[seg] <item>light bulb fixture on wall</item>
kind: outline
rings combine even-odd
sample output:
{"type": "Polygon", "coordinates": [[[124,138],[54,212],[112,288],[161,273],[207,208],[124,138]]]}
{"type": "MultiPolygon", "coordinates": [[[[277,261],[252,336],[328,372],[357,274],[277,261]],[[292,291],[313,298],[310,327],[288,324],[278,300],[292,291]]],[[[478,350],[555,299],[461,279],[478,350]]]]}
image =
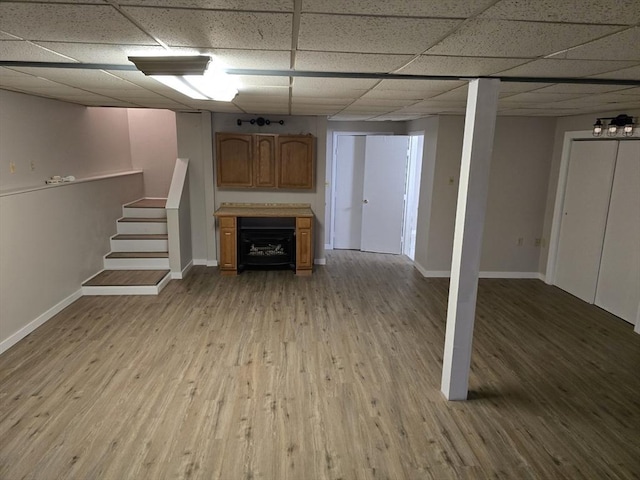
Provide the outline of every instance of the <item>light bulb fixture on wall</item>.
{"type": "Polygon", "coordinates": [[[623,114],[621,114],[615,117],[603,117],[597,118],[593,126],[593,136],[600,137],[605,129],[605,126],[602,120],[609,120],[609,122],[606,126],[607,135],[612,137],[620,133],[624,136],[633,136],[635,123],[633,117],[623,114]]]}
{"type": "Polygon", "coordinates": [[[232,101],[239,91],[231,76],[227,74],[220,68],[212,67],[211,62],[211,57],[204,55],[196,56],[173,56],[151,57],[127,57],[142,73],[191,98],[201,100],[213,100],[227,102],[232,101]]]}

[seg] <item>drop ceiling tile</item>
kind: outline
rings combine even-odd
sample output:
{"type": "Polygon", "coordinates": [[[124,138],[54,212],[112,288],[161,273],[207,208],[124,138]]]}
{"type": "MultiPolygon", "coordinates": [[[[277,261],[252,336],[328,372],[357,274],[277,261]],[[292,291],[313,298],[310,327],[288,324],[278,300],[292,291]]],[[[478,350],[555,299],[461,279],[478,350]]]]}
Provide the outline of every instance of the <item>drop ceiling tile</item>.
{"type": "Polygon", "coordinates": [[[389,17],[367,17],[314,14],[302,14],[300,24],[298,48],[302,50],[348,52],[369,53],[408,54],[416,54],[421,53],[461,23],[457,20],[397,18],[389,17]]]}
{"type": "Polygon", "coordinates": [[[545,22],[557,22],[603,24],[625,24],[630,25],[640,22],[640,9],[636,0],[621,0],[614,2],[605,2],[601,0],[564,0],[560,2],[553,0],[524,1],[520,0],[502,0],[482,13],[479,17],[498,19],[521,20],[545,22]]]}
{"type": "Polygon", "coordinates": [[[290,51],[258,50],[221,49],[200,50],[200,54],[210,54],[219,59],[228,68],[267,70],[282,70],[289,69],[290,63],[290,51]]]}
{"type": "Polygon", "coordinates": [[[563,93],[580,95],[604,93],[621,90],[617,93],[623,93],[623,89],[629,89],[629,86],[611,85],[581,84],[553,84],[536,90],[536,93],[563,93]]]}
{"type": "Polygon", "coordinates": [[[452,55],[490,57],[508,57],[531,58],[548,55],[606,35],[615,31],[617,27],[611,26],[541,23],[517,21],[482,19],[474,19],[465,24],[454,34],[449,36],[429,50],[428,54],[452,55]]]}
{"type": "Polygon", "coordinates": [[[640,81],[640,65],[624,69],[611,72],[604,73],[602,74],[592,75],[591,78],[621,79],[624,80],[635,80],[640,81]]]}
{"type": "Polygon", "coordinates": [[[527,59],[468,57],[452,56],[422,55],[396,73],[420,75],[474,76],[486,76],[528,62],[527,59]]]}
{"type": "Polygon", "coordinates": [[[500,94],[514,93],[518,93],[530,91],[538,89],[550,85],[546,83],[534,82],[512,82],[508,81],[501,81],[500,88],[500,94]]]}
{"type": "MultiPolygon", "coordinates": [[[[158,45],[126,45],[83,43],[55,42],[40,41],[36,43],[43,47],[83,63],[100,63],[118,65],[132,65],[127,56],[152,56],[167,55],[167,51],[162,47],[158,45]]],[[[197,52],[192,50],[190,54],[194,55],[197,52]]]]}
{"type": "Polygon", "coordinates": [[[319,115],[324,116],[329,115],[333,115],[341,111],[343,109],[340,107],[330,106],[317,106],[293,105],[291,109],[292,115],[319,115]]]}
{"type": "Polygon", "coordinates": [[[155,44],[154,40],[148,36],[110,5],[78,5],[30,3],[6,3],[0,3],[0,14],[4,31],[27,40],[37,40],[102,43],[145,44],[155,44]]]}
{"type": "Polygon", "coordinates": [[[213,9],[251,11],[276,11],[293,12],[293,0],[145,0],[142,2],[139,0],[119,0],[119,4],[123,6],[130,5],[137,5],[180,8],[203,9],[213,9]]]}
{"type": "Polygon", "coordinates": [[[280,97],[289,96],[289,87],[271,87],[267,86],[263,87],[255,86],[248,86],[242,85],[239,89],[239,93],[245,96],[259,96],[261,97],[276,96],[280,97]]]}
{"type": "Polygon", "coordinates": [[[370,92],[374,95],[383,91],[406,92],[439,93],[443,93],[466,84],[468,82],[460,81],[432,80],[398,80],[383,80],[370,92]]]}
{"type": "Polygon", "coordinates": [[[516,108],[509,109],[499,110],[498,114],[500,117],[515,116],[528,116],[549,117],[566,116],[575,115],[581,112],[575,109],[569,109],[557,110],[553,111],[546,109],[538,109],[516,108]]]}
{"type": "Polygon", "coordinates": [[[368,113],[377,114],[381,114],[390,112],[399,109],[391,107],[369,106],[360,106],[353,104],[344,109],[344,113],[363,114],[368,113]]]}
{"type": "Polygon", "coordinates": [[[422,118],[426,115],[420,114],[398,114],[393,112],[391,113],[382,115],[375,117],[374,121],[408,121],[422,118]]]}
{"type": "Polygon", "coordinates": [[[286,103],[289,101],[289,96],[288,91],[282,93],[276,94],[272,93],[264,94],[248,93],[240,91],[235,98],[235,102],[245,104],[253,102],[258,103],[279,103],[277,104],[286,103]]]}
{"type": "MultiPolygon", "coordinates": [[[[46,0],[47,3],[57,3],[78,4],[105,4],[104,0],[46,0]]],[[[16,3],[43,3],[43,0],[5,0],[10,1],[16,3]]]]}
{"type": "Polygon", "coordinates": [[[408,99],[390,99],[370,98],[366,95],[362,96],[352,104],[355,106],[367,106],[386,107],[401,108],[415,103],[420,100],[408,99]]]}
{"type": "Polygon", "coordinates": [[[65,69],[51,68],[25,67],[16,67],[15,70],[41,77],[65,85],[78,87],[86,89],[99,88],[127,88],[132,86],[129,83],[122,79],[108,73],[98,70],[65,69]]]}
{"type": "MultiPolygon", "coordinates": [[[[356,90],[365,91],[375,86],[378,81],[369,79],[347,79],[325,78],[295,77],[293,83],[293,88],[294,94],[297,94],[298,90],[302,91],[307,90],[316,90],[319,95],[330,92],[334,92],[338,93],[350,90],[356,90]]],[[[313,97],[318,95],[309,95],[313,97]]]]}
{"type": "Polygon", "coordinates": [[[309,97],[305,96],[295,95],[292,99],[294,105],[299,104],[310,105],[316,105],[320,106],[324,105],[339,106],[343,108],[348,105],[354,101],[356,97],[352,98],[337,98],[333,97],[329,98],[319,97],[309,97]]]}
{"type": "Polygon", "coordinates": [[[616,91],[617,94],[622,95],[627,95],[640,96],[640,87],[631,87],[633,88],[624,87],[624,89],[620,89],[619,91],[616,91]]]}
{"type": "Polygon", "coordinates": [[[242,114],[242,110],[237,106],[230,102],[221,102],[189,99],[182,103],[184,103],[193,109],[198,110],[213,111],[223,113],[233,113],[242,114]]]}
{"type": "MultiPolygon", "coordinates": [[[[418,101],[423,99],[426,95],[420,91],[412,90],[385,90],[377,87],[364,94],[362,98],[373,99],[401,100],[412,101],[418,101]]],[[[431,93],[431,95],[438,94],[436,93],[431,93]]]]}
{"type": "Polygon", "coordinates": [[[359,114],[341,113],[334,115],[329,118],[330,121],[366,121],[374,116],[373,115],[359,114]]]}
{"type": "Polygon", "coordinates": [[[21,38],[7,33],[2,31],[0,31],[0,41],[11,40],[18,40],[16,41],[22,40],[21,38]]]}
{"type": "Polygon", "coordinates": [[[151,33],[166,43],[173,46],[216,48],[261,49],[268,50],[285,50],[291,47],[292,14],[279,13],[253,13],[221,11],[133,7],[123,7],[125,11],[151,33]]]}
{"type": "Polygon", "coordinates": [[[546,58],[533,61],[524,65],[500,72],[499,76],[530,77],[564,77],[579,78],[600,73],[613,71],[632,66],[636,62],[597,60],[570,60],[546,58]]]}
{"type": "Polygon", "coordinates": [[[233,75],[232,77],[238,81],[242,86],[251,87],[272,87],[289,88],[289,77],[279,76],[246,75],[233,75]]]}
{"type": "Polygon", "coordinates": [[[350,53],[326,52],[298,51],[296,55],[295,70],[321,71],[342,72],[363,72],[388,73],[396,70],[408,62],[414,55],[405,55],[350,53]]]}
{"type": "Polygon", "coordinates": [[[581,96],[581,94],[569,93],[537,93],[540,91],[536,91],[532,92],[525,92],[509,96],[500,102],[504,104],[523,103],[544,103],[557,102],[577,98],[581,96]]]}
{"type": "Polygon", "coordinates": [[[247,114],[256,115],[267,115],[271,114],[276,115],[289,115],[289,110],[288,106],[275,105],[265,104],[257,104],[248,106],[240,105],[240,106],[247,114]]]}
{"type": "Polygon", "coordinates": [[[8,41],[2,40],[0,43],[0,59],[7,61],[21,61],[44,62],[72,62],[73,60],[45,49],[39,47],[31,42],[25,41],[8,41]]]}
{"type": "Polygon", "coordinates": [[[142,88],[136,89],[92,89],[92,92],[96,94],[119,99],[125,101],[150,101],[154,100],[159,101],[167,101],[169,99],[159,94],[142,88]]]}
{"type": "Polygon", "coordinates": [[[490,5],[495,0],[459,0],[435,1],[387,0],[383,2],[376,0],[302,0],[302,12],[353,14],[375,15],[382,16],[391,16],[465,18],[471,15],[476,11],[490,5]]]}
{"type": "Polygon", "coordinates": [[[616,60],[629,60],[640,61],[640,34],[640,27],[634,27],[585,44],[569,50],[561,52],[550,58],[574,59],[597,60],[601,59],[616,60]]]}

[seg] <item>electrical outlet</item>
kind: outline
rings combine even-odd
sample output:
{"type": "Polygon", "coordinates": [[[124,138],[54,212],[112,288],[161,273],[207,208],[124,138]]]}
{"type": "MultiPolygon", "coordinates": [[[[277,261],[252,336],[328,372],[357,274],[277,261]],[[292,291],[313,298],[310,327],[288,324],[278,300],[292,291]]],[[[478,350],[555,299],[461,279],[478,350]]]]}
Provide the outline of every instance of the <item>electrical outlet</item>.
{"type": "Polygon", "coordinates": [[[517,240],[517,241],[516,245],[519,246],[523,246],[524,242],[524,238],[523,237],[519,237],[517,240]]]}
{"type": "Polygon", "coordinates": [[[542,239],[540,238],[536,238],[535,241],[535,245],[536,247],[540,247],[542,244],[542,239]]]}
{"type": "Polygon", "coordinates": [[[30,169],[31,171],[35,171],[36,169],[36,165],[34,161],[31,161],[30,164],[30,169]]]}
{"type": "Polygon", "coordinates": [[[11,161],[9,163],[9,169],[11,174],[15,174],[16,170],[16,167],[15,162],[11,161]]]}

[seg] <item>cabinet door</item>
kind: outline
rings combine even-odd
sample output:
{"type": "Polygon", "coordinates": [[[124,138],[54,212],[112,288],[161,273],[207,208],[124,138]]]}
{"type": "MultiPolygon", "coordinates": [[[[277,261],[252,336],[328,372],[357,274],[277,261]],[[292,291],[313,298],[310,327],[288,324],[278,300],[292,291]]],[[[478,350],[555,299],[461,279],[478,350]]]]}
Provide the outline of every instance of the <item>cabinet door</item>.
{"type": "Polygon", "coordinates": [[[252,166],[253,160],[252,153],[252,135],[248,134],[240,134],[218,133],[216,139],[217,186],[221,187],[249,187],[253,186],[253,179],[252,166]]]}
{"type": "Polygon", "coordinates": [[[254,136],[254,160],[253,164],[254,170],[254,186],[259,187],[276,187],[276,146],[275,135],[265,135],[259,134],[254,136]]]}
{"type": "Polygon", "coordinates": [[[313,265],[313,255],[312,218],[296,218],[296,273],[310,273],[313,265]]]}
{"type": "Polygon", "coordinates": [[[313,189],[313,178],[314,160],[313,162],[314,138],[311,136],[290,136],[280,135],[278,138],[278,163],[277,161],[278,184],[278,188],[304,189],[313,189]]]}
{"type": "Polygon", "coordinates": [[[235,272],[237,268],[237,242],[236,221],[236,217],[220,217],[220,269],[224,271],[230,271],[235,272]]]}

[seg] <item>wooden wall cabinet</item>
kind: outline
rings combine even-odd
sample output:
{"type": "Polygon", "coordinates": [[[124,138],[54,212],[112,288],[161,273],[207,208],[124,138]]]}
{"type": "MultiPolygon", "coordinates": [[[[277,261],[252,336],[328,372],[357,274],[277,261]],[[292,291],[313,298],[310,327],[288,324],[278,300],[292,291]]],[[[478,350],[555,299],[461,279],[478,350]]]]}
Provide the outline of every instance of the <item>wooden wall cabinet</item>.
{"type": "Polygon", "coordinates": [[[245,134],[225,133],[216,133],[216,155],[217,187],[248,188],[313,189],[314,156],[314,137],[309,135],[245,134]]]}
{"type": "Polygon", "coordinates": [[[237,221],[236,217],[220,217],[220,269],[223,275],[237,275],[237,229],[236,227],[237,221]]]}
{"type": "Polygon", "coordinates": [[[278,155],[277,159],[278,179],[278,188],[304,189],[313,189],[313,156],[314,138],[311,136],[288,136],[280,135],[278,138],[278,155]]]}

